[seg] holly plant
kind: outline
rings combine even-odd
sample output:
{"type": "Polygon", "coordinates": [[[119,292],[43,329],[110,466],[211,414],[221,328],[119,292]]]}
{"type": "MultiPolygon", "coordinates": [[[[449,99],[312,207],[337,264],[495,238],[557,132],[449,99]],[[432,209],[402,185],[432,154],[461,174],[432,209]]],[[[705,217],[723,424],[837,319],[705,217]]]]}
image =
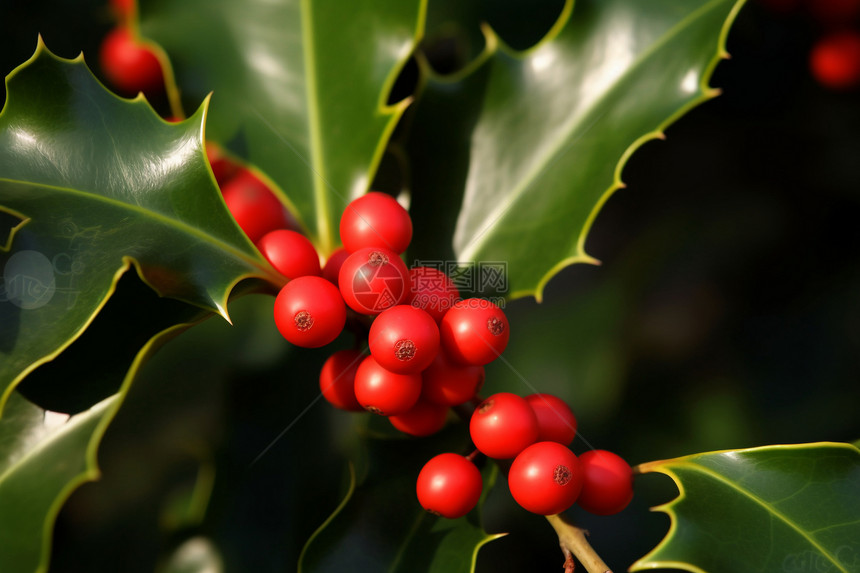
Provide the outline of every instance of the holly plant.
{"type": "Polygon", "coordinates": [[[525,318],[516,305],[590,295],[553,289],[566,267],[599,263],[584,247],[604,203],[623,186],[622,173],[631,156],[688,112],[719,94],[710,79],[727,55],[726,42],[744,0],[564,0],[543,2],[427,0],[90,0],[72,10],[61,2],[0,8],[4,20],[36,21],[39,34],[8,34],[2,40],[14,62],[6,75],[0,135],[0,571],[439,571],[509,570],[494,550],[523,534],[502,524],[519,522],[550,546],[518,550],[571,571],[671,568],[692,571],[857,571],[860,566],[860,449],[849,443],[825,442],[728,449],[651,462],[620,439],[600,439],[565,356],[623,309],[616,303],[588,305],[595,319],[565,318],[562,330],[552,326],[555,311],[536,303],[525,318]],[[629,515],[646,515],[648,504],[667,516],[634,563],[612,550],[605,535],[631,536],[629,515]],[[538,338],[557,376],[536,375],[519,360],[538,338]],[[677,490],[654,498],[649,474],[665,474],[677,490]]]}

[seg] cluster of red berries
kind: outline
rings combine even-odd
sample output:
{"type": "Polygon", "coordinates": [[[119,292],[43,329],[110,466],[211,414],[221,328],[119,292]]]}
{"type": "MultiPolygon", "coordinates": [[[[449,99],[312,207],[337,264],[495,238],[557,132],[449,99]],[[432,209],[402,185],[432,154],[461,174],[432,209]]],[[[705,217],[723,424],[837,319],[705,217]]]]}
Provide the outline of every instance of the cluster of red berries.
{"type": "MultiPolygon", "coordinates": [[[[325,361],[319,376],[320,391],[329,404],[347,411],[367,411],[386,417],[396,429],[413,436],[428,436],[444,428],[451,407],[478,402],[470,420],[470,434],[477,451],[492,459],[512,460],[507,479],[514,499],[527,510],[544,515],[560,513],[576,503],[591,512],[604,515],[620,512],[632,498],[632,470],[624,460],[611,452],[595,449],[578,457],[568,448],[576,435],[576,420],[571,409],[560,398],[544,393],[524,397],[502,392],[481,401],[476,397],[485,377],[484,366],[502,354],[509,340],[509,323],[501,307],[481,298],[462,299],[454,282],[441,270],[420,265],[408,270],[401,257],[412,239],[412,221],[407,211],[391,196],[373,191],[351,202],[342,214],[339,231],[343,247],[335,251],[323,266],[313,245],[302,233],[286,228],[281,206],[265,185],[246,170],[229,178],[220,177],[226,204],[236,220],[266,258],[288,281],[277,295],[274,307],[274,323],[286,340],[298,346],[317,348],[333,342],[346,327],[348,314],[365,327],[368,355],[356,349],[338,350],[325,361]]],[[[419,473],[416,488],[419,503],[427,510],[450,519],[463,516],[475,506],[483,489],[482,477],[472,457],[445,452],[431,459],[419,473]]],[[[213,168],[224,169],[216,156],[213,168]]]]}
{"type": "Polygon", "coordinates": [[[768,8],[774,12],[782,14],[797,14],[802,13],[819,26],[818,36],[809,53],[809,66],[811,74],[819,84],[830,89],[845,90],[860,87],[860,8],[860,0],[759,0],[768,8]]]}
{"type": "MultiPolygon", "coordinates": [[[[507,473],[508,487],[515,501],[526,510],[541,515],[555,515],[568,509],[575,503],[593,514],[610,515],[619,512],[627,506],[633,497],[631,467],[620,456],[605,450],[590,450],[577,457],[569,448],[576,434],[576,419],[568,405],[558,397],[548,394],[533,394],[525,397],[503,392],[488,397],[477,406],[470,419],[470,435],[478,452],[497,460],[512,460],[507,473]]],[[[446,452],[433,458],[423,467],[418,477],[417,492],[419,501],[426,510],[448,518],[461,517],[474,508],[482,492],[482,475],[469,457],[446,452]]]]}
{"type": "MultiPolygon", "coordinates": [[[[570,408],[559,398],[545,393],[524,397],[501,392],[482,401],[476,396],[485,379],[484,366],[502,354],[509,340],[509,323],[502,309],[488,300],[477,298],[462,299],[454,282],[441,270],[420,265],[409,269],[400,257],[412,239],[412,221],[407,211],[391,196],[373,191],[351,202],[342,214],[339,231],[343,247],[331,254],[323,266],[312,242],[295,228],[282,204],[261,177],[225,157],[216,146],[207,146],[207,156],[227,206],[237,223],[272,266],[288,280],[275,299],[274,324],[286,340],[300,347],[317,348],[333,342],[345,328],[349,314],[355,324],[363,325],[368,354],[355,350],[338,350],[325,361],[318,378],[323,397],[335,407],[350,411],[367,411],[387,417],[396,429],[413,436],[427,436],[442,430],[452,407],[477,403],[470,422],[470,434],[477,451],[469,457],[447,452],[432,458],[419,473],[416,489],[419,502],[428,511],[451,519],[463,516],[476,505],[483,487],[481,473],[472,461],[478,452],[492,459],[511,460],[507,481],[515,501],[531,512],[547,515],[563,512],[575,503],[596,514],[613,514],[624,508],[632,497],[632,470],[624,460],[611,452],[596,449],[577,456],[568,448],[576,435],[576,420],[570,408]]],[[[163,89],[163,72],[154,51],[136,38],[131,23],[136,7],[134,0],[110,0],[119,25],[105,37],[100,54],[102,69],[112,86],[125,93],[163,89]]]]}
{"type": "Polygon", "coordinates": [[[117,24],[104,38],[100,47],[99,58],[100,67],[109,84],[124,95],[134,95],[141,91],[151,96],[164,90],[164,78],[161,64],[153,48],[140,40],[132,24],[136,9],[136,0],[110,0],[110,7],[117,24]]]}
{"type": "MultiPolygon", "coordinates": [[[[321,370],[319,381],[322,394],[334,407],[351,411],[367,411],[387,417],[395,428],[412,436],[428,436],[444,427],[450,408],[474,401],[484,379],[484,366],[502,354],[509,340],[509,325],[503,310],[488,300],[473,298],[463,300],[450,278],[440,270],[419,266],[408,269],[399,256],[411,241],[412,225],[408,212],[391,196],[372,192],[349,203],[340,220],[340,236],[344,247],[335,252],[321,268],[315,247],[300,233],[286,229],[269,230],[257,238],[256,245],[273,266],[290,280],[276,296],[274,322],[285,339],[301,347],[321,347],[333,341],[345,327],[348,312],[371,320],[367,335],[368,356],[357,350],[341,350],[328,357],[321,370]]],[[[594,450],[577,457],[568,447],[576,435],[576,420],[571,409],[559,398],[544,393],[524,397],[500,392],[479,403],[471,417],[470,436],[479,452],[493,459],[514,459],[507,476],[513,498],[527,510],[544,515],[557,514],[576,503],[594,513],[609,514],[622,510],[632,498],[632,471],[627,462],[611,452],[594,450]]],[[[451,519],[465,515],[476,505],[482,490],[482,476],[470,457],[445,452],[431,459],[419,473],[416,488],[419,503],[427,510],[451,519]]],[[[264,231],[245,220],[250,212],[238,210],[227,201],[236,218],[252,239],[264,231]]],[[[259,207],[258,225],[273,209],[259,207]]]]}
{"type": "Polygon", "coordinates": [[[484,365],[496,358],[506,347],[509,337],[508,322],[502,310],[490,301],[474,298],[462,300],[454,282],[440,269],[418,266],[409,270],[401,258],[412,238],[412,221],[407,211],[390,195],[372,192],[352,201],[342,214],[339,231],[343,247],[335,251],[322,267],[312,244],[299,232],[282,229],[268,232],[257,241],[258,248],[271,264],[289,280],[277,295],[274,308],[274,323],[286,340],[300,347],[321,347],[334,341],[346,326],[348,314],[362,327],[369,353],[366,357],[360,350],[342,350],[334,353],[323,365],[320,376],[320,388],[324,397],[336,407],[352,411],[367,411],[386,416],[397,429],[414,436],[432,435],[445,425],[449,408],[472,400],[484,379],[484,365]]]}

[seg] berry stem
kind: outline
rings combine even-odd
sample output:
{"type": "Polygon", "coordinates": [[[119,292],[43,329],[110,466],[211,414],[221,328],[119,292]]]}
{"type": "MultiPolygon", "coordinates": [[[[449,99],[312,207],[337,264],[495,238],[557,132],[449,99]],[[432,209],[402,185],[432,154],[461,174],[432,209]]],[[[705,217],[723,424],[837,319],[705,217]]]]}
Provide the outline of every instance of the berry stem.
{"type": "Polygon", "coordinates": [[[572,557],[576,557],[589,573],[613,573],[589,544],[586,538],[588,532],[572,524],[563,514],[558,514],[545,517],[558,535],[560,547],[565,557],[565,573],[572,573],[574,569],[574,563],[572,557]]]}

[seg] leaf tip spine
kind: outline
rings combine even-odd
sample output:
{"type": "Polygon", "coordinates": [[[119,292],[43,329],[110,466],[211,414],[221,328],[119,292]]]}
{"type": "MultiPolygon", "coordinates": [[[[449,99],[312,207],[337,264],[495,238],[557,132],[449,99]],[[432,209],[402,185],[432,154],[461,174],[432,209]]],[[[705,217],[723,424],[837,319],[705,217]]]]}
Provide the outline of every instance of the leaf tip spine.
{"type": "Polygon", "coordinates": [[[215,307],[218,314],[223,317],[232,327],[233,323],[225,306],[217,302],[213,301],[215,307]]]}

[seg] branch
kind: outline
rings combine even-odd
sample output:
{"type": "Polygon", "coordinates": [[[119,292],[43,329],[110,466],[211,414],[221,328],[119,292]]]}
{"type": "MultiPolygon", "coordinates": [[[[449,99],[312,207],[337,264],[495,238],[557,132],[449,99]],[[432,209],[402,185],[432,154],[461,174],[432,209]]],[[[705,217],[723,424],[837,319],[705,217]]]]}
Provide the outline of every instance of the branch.
{"type": "Polygon", "coordinates": [[[589,544],[586,538],[587,532],[569,521],[561,514],[546,517],[558,535],[560,546],[565,557],[565,573],[572,573],[574,566],[572,556],[576,557],[589,573],[613,573],[589,544]]]}

